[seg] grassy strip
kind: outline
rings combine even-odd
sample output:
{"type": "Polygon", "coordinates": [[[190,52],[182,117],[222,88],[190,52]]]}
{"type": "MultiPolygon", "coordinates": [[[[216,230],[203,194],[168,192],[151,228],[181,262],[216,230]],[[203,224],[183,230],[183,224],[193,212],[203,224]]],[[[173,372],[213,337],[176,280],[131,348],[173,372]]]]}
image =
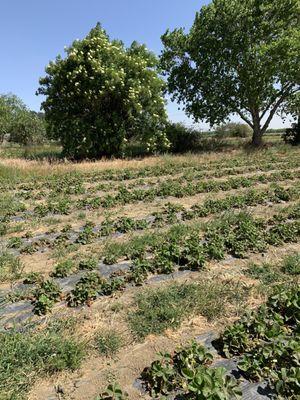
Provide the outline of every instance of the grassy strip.
{"type": "Polygon", "coordinates": [[[4,333],[0,333],[0,398],[3,400],[19,400],[26,399],[28,391],[37,378],[40,378],[46,375],[65,370],[74,370],[79,367],[84,357],[84,346],[73,337],[71,332],[74,328],[71,322],[66,321],[62,322],[58,322],[46,329],[41,331],[32,331],[20,333],[14,332],[4,333]]]}
{"type": "Polygon", "coordinates": [[[218,282],[214,280],[208,280],[204,282],[178,284],[177,282],[163,288],[148,289],[143,292],[136,295],[134,305],[134,310],[129,312],[128,319],[131,330],[137,339],[142,339],[151,334],[161,334],[168,328],[178,328],[185,318],[197,315],[202,315],[211,321],[221,316],[225,316],[228,312],[228,305],[234,305],[235,310],[239,308],[246,300],[250,290],[241,285],[231,282],[218,282]]]}
{"type": "Polygon", "coordinates": [[[281,262],[276,264],[264,263],[258,265],[254,263],[250,263],[247,269],[244,271],[245,275],[258,280],[264,285],[268,286],[280,283],[295,280],[296,282],[300,274],[300,253],[293,253],[284,258],[281,262]]]}

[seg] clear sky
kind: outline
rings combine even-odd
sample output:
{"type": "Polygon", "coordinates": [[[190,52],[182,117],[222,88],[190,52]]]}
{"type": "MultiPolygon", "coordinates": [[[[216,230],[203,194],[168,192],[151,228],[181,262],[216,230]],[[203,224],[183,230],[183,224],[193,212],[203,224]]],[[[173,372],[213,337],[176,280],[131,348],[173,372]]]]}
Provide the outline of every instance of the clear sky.
{"type": "MultiPolygon", "coordinates": [[[[59,54],[64,54],[64,46],[71,44],[73,40],[83,38],[89,31],[99,21],[111,37],[121,39],[128,45],[134,40],[145,43],[149,49],[159,54],[161,50],[160,36],[169,28],[184,27],[189,28],[193,22],[196,11],[210,1],[182,0],[37,0],[0,0],[0,40],[1,48],[0,75],[0,93],[12,92],[20,97],[31,109],[39,110],[41,98],[35,95],[39,77],[44,75],[44,69],[48,62],[59,54]]],[[[169,119],[189,122],[183,112],[179,111],[177,104],[168,104],[169,119]]],[[[276,119],[272,125],[274,127],[281,126],[280,120],[276,119]]],[[[200,125],[205,129],[204,123],[200,125]]]]}

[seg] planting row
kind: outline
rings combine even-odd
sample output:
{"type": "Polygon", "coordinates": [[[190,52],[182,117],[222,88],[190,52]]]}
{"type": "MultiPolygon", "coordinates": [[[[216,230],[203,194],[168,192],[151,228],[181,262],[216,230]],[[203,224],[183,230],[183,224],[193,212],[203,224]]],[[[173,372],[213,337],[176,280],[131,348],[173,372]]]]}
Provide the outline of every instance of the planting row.
{"type": "Polygon", "coordinates": [[[209,199],[200,204],[196,204],[189,208],[185,208],[177,204],[167,203],[161,212],[157,212],[142,219],[135,219],[128,217],[122,217],[115,219],[107,217],[101,225],[97,226],[91,222],[87,222],[79,231],[79,233],[72,230],[70,225],[66,225],[59,234],[51,235],[45,235],[39,239],[33,240],[30,238],[13,237],[8,240],[7,247],[13,249],[17,252],[31,254],[46,246],[52,248],[63,245],[70,245],[71,243],[86,244],[90,243],[99,238],[106,237],[110,235],[166,226],[166,224],[173,224],[188,220],[204,217],[221,212],[245,207],[285,202],[298,200],[300,193],[300,186],[296,185],[293,187],[286,188],[277,185],[267,189],[256,190],[252,189],[240,194],[232,195],[221,199],[213,200],[209,199]]]}
{"type": "MultiPolygon", "coordinates": [[[[178,231],[164,240],[160,239],[157,243],[135,249],[131,256],[132,262],[128,271],[117,270],[106,279],[96,272],[90,272],[80,278],[71,292],[64,296],[69,306],[77,306],[81,304],[89,304],[99,296],[110,295],[116,291],[123,290],[128,284],[141,285],[151,274],[171,274],[178,269],[186,269],[196,271],[203,269],[208,260],[223,260],[228,253],[235,257],[244,257],[251,252],[264,252],[269,245],[280,245],[291,242],[297,242],[300,235],[300,204],[293,207],[288,207],[266,222],[252,217],[248,214],[242,213],[225,216],[214,221],[206,224],[204,233],[197,227],[187,227],[185,235],[178,231]]],[[[54,304],[62,299],[61,289],[55,281],[48,280],[40,282],[32,295],[34,307],[34,311],[39,315],[50,311],[54,304]]],[[[72,268],[72,264],[65,264],[55,267],[54,276],[62,276],[72,268]]],[[[94,269],[97,265],[97,261],[86,260],[81,263],[80,269],[94,269]]],[[[105,261],[117,261],[111,259],[105,261]]]]}
{"type": "Polygon", "coordinates": [[[40,204],[35,207],[33,213],[24,212],[25,208],[24,203],[16,201],[10,204],[7,200],[7,206],[1,218],[2,224],[9,220],[9,217],[16,215],[26,217],[34,216],[43,217],[49,214],[62,214],[67,215],[76,210],[87,209],[111,208],[120,205],[130,204],[142,201],[150,202],[158,198],[174,197],[179,198],[196,195],[200,193],[205,193],[223,191],[228,191],[234,189],[250,187],[256,184],[264,184],[272,182],[282,182],[288,180],[297,180],[300,176],[300,171],[288,171],[283,170],[269,174],[260,174],[248,177],[240,177],[230,178],[224,181],[212,181],[190,182],[186,184],[174,181],[166,181],[162,182],[155,187],[147,189],[138,189],[130,190],[122,186],[116,194],[110,194],[100,197],[88,197],[75,201],[67,197],[60,197],[52,200],[45,204],[40,204]]]}
{"type": "MultiPolygon", "coordinates": [[[[14,198],[35,199],[35,200],[49,197],[50,200],[60,195],[83,194],[87,192],[83,185],[84,182],[82,177],[76,173],[67,173],[54,184],[50,184],[44,185],[42,191],[37,192],[38,183],[36,182],[27,183],[20,187],[20,192],[14,192],[14,198]],[[51,193],[47,194],[48,188],[53,189],[51,193]],[[61,182],[60,179],[64,179],[61,182]]],[[[183,174],[183,176],[177,178],[184,182],[207,176],[208,171],[196,171],[192,170],[183,174]],[[204,176],[200,175],[204,173],[204,176]]],[[[110,191],[119,187],[114,187],[111,183],[107,184],[104,183],[88,188],[88,193],[92,193],[95,190],[110,191]]],[[[249,166],[249,171],[253,170],[266,171],[275,169],[277,165],[282,165],[282,163],[278,163],[276,164],[268,164],[265,166],[249,166]]],[[[215,173],[216,176],[223,176],[234,175],[239,173],[243,173],[246,171],[234,170],[228,170],[218,169],[215,173]]],[[[300,165],[298,161],[291,160],[284,165],[285,169],[293,169],[300,165]]],[[[131,187],[135,185],[144,185],[145,183],[142,179],[137,182],[132,184],[131,187]]],[[[5,196],[1,198],[1,203],[5,202],[6,198],[5,196]]],[[[0,204],[3,212],[6,204],[0,204]]],[[[209,174],[208,176],[212,177],[214,175],[209,174]]],[[[124,185],[120,187],[124,188],[124,185]]]]}
{"type": "Polygon", "coordinates": [[[217,170],[221,171],[226,168],[245,167],[256,165],[258,169],[266,167],[271,169],[276,165],[299,165],[299,158],[296,151],[294,156],[291,152],[286,157],[282,155],[279,160],[277,155],[270,155],[266,153],[262,159],[237,156],[236,158],[232,158],[219,161],[212,161],[207,163],[203,163],[196,161],[167,160],[163,165],[148,166],[139,168],[127,168],[120,170],[111,170],[83,172],[77,171],[73,173],[55,173],[52,175],[27,175],[19,174],[15,173],[14,176],[9,176],[9,181],[2,180],[0,187],[1,189],[10,190],[19,189],[28,190],[51,189],[49,190],[71,193],[81,192],[83,187],[83,178],[85,182],[89,181],[93,183],[100,180],[105,181],[118,181],[150,177],[154,177],[178,174],[185,170],[193,170],[201,172],[212,170],[217,170]]]}

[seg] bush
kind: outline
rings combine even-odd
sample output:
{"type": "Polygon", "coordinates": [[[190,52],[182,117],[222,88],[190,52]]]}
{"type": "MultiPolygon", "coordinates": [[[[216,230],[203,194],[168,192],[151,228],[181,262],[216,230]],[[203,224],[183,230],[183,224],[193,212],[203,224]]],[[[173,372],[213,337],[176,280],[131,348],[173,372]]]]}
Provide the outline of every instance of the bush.
{"type": "Polygon", "coordinates": [[[170,142],[170,151],[177,153],[181,153],[195,150],[197,147],[201,138],[201,132],[191,127],[188,127],[182,123],[175,123],[169,122],[166,129],[167,137],[170,142]]]}
{"type": "Polygon", "coordinates": [[[250,127],[248,125],[240,123],[228,123],[216,127],[215,132],[216,135],[222,137],[230,137],[243,138],[247,138],[251,136],[252,131],[250,127]]]}
{"type": "Polygon", "coordinates": [[[299,118],[298,123],[293,124],[292,128],[288,128],[282,136],[285,143],[293,145],[300,145],[300,120],[299,118]]]}
{"type": "Polygon", "coordinates": [[[147,143],[147,151],[155,151],[169,147],[164,131],[166,121],[165,102],[162,96],[164,86],[164,82],[157,74],[157,60],[154,54],[148,51],[145,46],[134,42],[129,48],[125,48],[122,42],[117,40],[112,41],[99,24],[82,40],[76,40],[66,51],[68,56],[64,59],[58,57],[46,67],[46,78],[40,79],[40,86],[38,93],[47,96],[42,106],[45,111],[45,115],[49,137],[61,141],[63,148],[64,155],[70,157],[78,159],[87,158],[96,158],[122,154],[127,141],[137,137],[147,143]]]}

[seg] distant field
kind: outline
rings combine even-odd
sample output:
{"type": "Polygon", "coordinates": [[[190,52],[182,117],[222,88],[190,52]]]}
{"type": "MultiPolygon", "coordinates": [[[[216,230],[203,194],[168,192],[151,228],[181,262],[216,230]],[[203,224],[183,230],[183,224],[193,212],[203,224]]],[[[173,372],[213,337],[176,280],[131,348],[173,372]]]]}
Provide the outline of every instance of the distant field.
{"type": "MultiPolygon", "coordinates": [[[[187,344],[195,338],[217,337],[249,308],[255,311],[275,291],[274,287],[281,284],[285,292],[297,290],[300,265],[300,149],[277,145],[280,135],[269,134],[266,138],[271,145],[258,152],[234,149],[207,153],[79,163],[46,161],[59,156],[59,146],[0,149],[0,226],[1,242],[0,265],[0,368],[1,372],[0,399],[47,399],[62,398],[78,400],[93,400],[109,383],[118,382],[131,400],[157,398],[161,393],[153,383],[150,369],[143,387],[137,383],[143,370],[156,360],[158,351],[173,353],[176,348],[187,344]]],[[[223,339],[230,357],[235,353],[227,331],[223,339]]],[[[268,378],[265,374],[256,379],[251,369],[246,379],[262,381],[268,378]]],[[[284,321],[282,327],[289,323],[289,340],[293,333],[293,323],[284,321]]],[[[177,390],[175,383],[169,392],[177,390]]]]}

